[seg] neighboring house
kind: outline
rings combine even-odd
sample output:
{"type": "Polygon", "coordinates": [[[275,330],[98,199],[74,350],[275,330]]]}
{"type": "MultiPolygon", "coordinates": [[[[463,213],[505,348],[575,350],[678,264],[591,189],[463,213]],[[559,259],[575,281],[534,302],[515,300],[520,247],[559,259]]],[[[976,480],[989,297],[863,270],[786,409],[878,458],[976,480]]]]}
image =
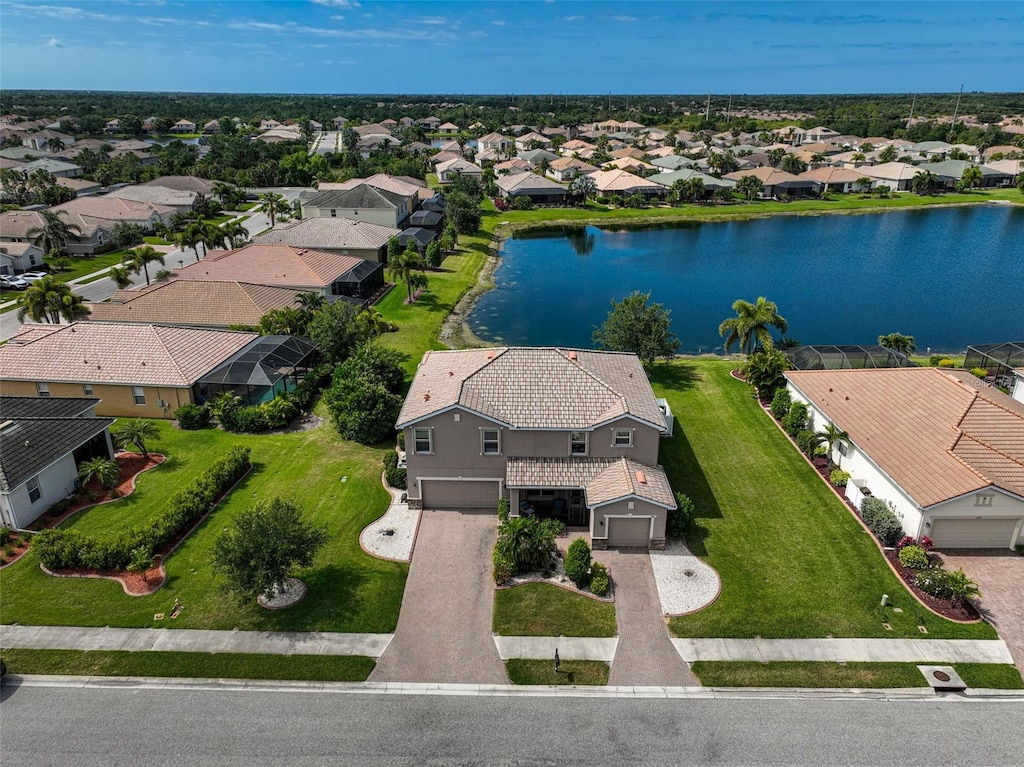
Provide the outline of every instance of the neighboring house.
{"type": "Polygon", "coordinates": [[[937,368],[893,368],[868,370],[790,371],[785,373],[794,402],[808,403],[811,430],[821,431],[829,422],[850,435],[847,441],[836,444],[833,456],[850,475],[845,495],[857,508],[868,493],[891,504],[907,535],[931,537],[938,549],[973,548],[1011,548],[1024,540],[1024,406],[965,371],[948,371],[937,368]]]}
{"type": "Polygon", "coordinates": [[[1016,401],[1024,403],[1024,341],[968,346],[965,358],[964,369],[974,371],[985,370],[984,380],[1009,393],[1016,401]]]}
{"type": "Polygon", "coordinates": [[[237,282],[173,280],[158,282],[142,289],[118,291],[106,302],[85,304],[90,310],[89,321],[146,323],[222,329],[241,326],[256,327],[263,315],[272,310],[298,307],[297,297],[301,290],[237,282]]]}
{"type": "Polygon", "coordinates": [[[337,296],[364,299],[371,297],[384,283],[384,266],[355,256],[297,247],[259,244],[254,243],[232,251],[211,251],[204,259],[174,272],[172,277],[183,280],[246,282],[255,284],[290,288],[305,292],[314,292],[326,297],[337,296]]]}
{"type": "Polygon", "coordinates": [[[76,164],[47,157],[24,163],[17,169],[22,175],[27,176],[35,170],[43,170],[59,178],[76,178],[82,175],[83,169],[76,164]]]}
{"type": "Polygon", "coordinates": [[[648,181],[661,184],[669,189],[677,180],[688,181],[692,179],[698,179],[702,181],[706,190],[723,189],[733,189],[736,185],[735,181],[725,178],[719,178],[691,169],[673,171],[666,171],[647,177],[648,181]]]}
{"type": "Polygon", "coordinates": [[[495,182],[500,191],[501,196],[507,200],[514,200],[520,197],[527,197],[535,204],[557,205],[564,204],[568,195],[566,188],[554,181],[534,173],[523,173],[519,174],[498,176],[495,182]]]}
{"type": "Polygon", "coordinates": [[[152,232],[156,224],[160,222],[167,223],[174,209],[168,206],[147,202],[124,199],[108,195],[77,198],[52,208],[56,212],[64,211],[73,216],[77,214],[85,218],[99,221],[109,228],[121,222],[138,224],[145,232],[152,232]]]}
{"type": "MultiPolygon", "coordinates": [[[[74,213],[66,213],[60,217],[64,222],[78,226],[80,237],[76,240],[69,240],[65,246],[66,252],[73,255],[91,255],[100,247],[110,242],[114,223],[74,213]]],[[[29,232],[42,226],[44,221],[38,211],[27,211],[21,210],[0,213],[0,247],[6,247],[9,243],[26,244],[30,242],[29,232]]]]}
{"type": "Polygon", "coordinates": [[[983,177],[978,185],[983,188],[1011,186],[1015,177],[1011,174],[987,165],[977,165],[972,162],[961,160],[946,160],[941,162],[924,164],[918,169],[930,171],[935,174],[950,187],[954,187],[962,178],[966,170],[973,167],[978,167],[983,177]]]}
{"type": "Polygon", "coordinates": [[[102,191],[103,187],[97,182],[79,178],[56,178],[57,185],[73,190],[77,196],[81,196],[97,194],[102,191]]]}
{"type": "Polygon", "coordinates": [[[203,133],[208,135],[213,134],[217,134],[221,133],[221,129],[219,124],[219,120],[211,120],[204,124],[202,131],[203,133]]]}
{"type": "Polygon", "coordinates": [[[602,165],[603,170],[613,170],[618,169],[627,171],[636,174],[647,172],[659,172],[659,168],[643,161],[628,157],[626,158],[618,158],[602,165]]]}
{"type": "Polygon", "coordinates": [[[827,166],[804,172],[797,177],[801,179],[813,182],[812,191],[816,194],[821,194],[826,191],[830,192],[845,193],[870,190],[872,183],[869,179],[866,183],[861,180],[867,178],[865,174],[846,168],[827,166]]]}
{"type": "Polygon", "coordinates": [[[110,134],[116,134],[121,132],[121,128],[120,124],[119,119],[115,118],[110,120],[106,123],[104,128],[104,132],[110,134]]]}
{"type": "Polygon", "coordinates": [[[415,211],[421,199],[431,196],[433,192],[427,188],[424,182],[407,177],[400,178],[386,174],[376,174],[366,178],[354,178],[344,182],[327,182],[319,184],[318,191],[343,191],[356,188],[364,184],[385,192],[406,198],[407,210],[409,214],[415,211]]]}
{"type": "Polygon", "coordinates": [[[0,348],[0,376],[4,381],[4,393],[21,396],[58,397],[94,396],[100,399],[95,412],[100,415],[157,418],[169,418],[178,407],[203,397],[200,379],[260,338],[254,333],[129,323],[76,322],[69,325],[24,325],[21,331],[0,348]]]}
{"type": "Polygon", "coordinates": [[[664,546],[667,515],[676,505],[664,470],[657,464],[660,437],[668,432],[667,422],[637,356],[630,354],[549,348],[500,348],[428,352],[420,363],[396,425],[404,431],[408,466],[408,497],[411,507],[429,509],[495,509],[500,497],[510,498],[513,513],[534,511],[559,517],[569,525],[589,527],[594,547],[635,546],[656,548],[664,546]]]}
{"type": "Polygon", "coordinates": [[[44,262],[42,248],[27,242],[0,242],[0,274],[11,275],[18,273],[37,270],[44,262]]]}
{"type": "Polygon", "coordinates": [[[454,135],[460,133],[460,127],[450,122],[445,122],[438,127],[437,132],[447,135],[454,135]]]}
{"type": "Polygon", "coordinates": [[[439,183],[444,184],[450,183],[458,176],[470,176],[480,181],[482,180],[483,168],[461,158],[455,158],[439,163],[436,167],[436,171],[439,183]]]}
{"type": "Polygon", "coordinates": [[[537,148],[546,148],[551,147],[553,143],[552,139],[537,132],[532,131],[518,136],[514,139],[514,145],[517,150],[521,152],[537,148]]]}
{"type": "Polygon", "coordinates": [[[506,161],[499,163],[494,166],[494,170],[497,175],[506,175],[530,172],[533,168],[532,164],[520,158],[516,157],[506,161]]]}
{"type": "Polygon", "coordinates": [[[505,155],[513,145],[512,140],[496,132],[492,132],[478,139],[478,156],[483,153],[489,151],[494,152],[499,155],[505,155]]]}
{"type": "Polygon", "coordinates": [[[347,190],[330,190],[319,193],[302,203],[303,216],[307,218],[323,217],[330,218],[344,218],[369,222],[381,226],[402,229],[412,211],[410,199],[404,195],[377,188],[364,183],[347,190]]]}
{"type": "Polygon", "coordinates": [[[599,195],[607,197],[618,195],[625,197],[638,194],[648,197],[662,197],[667,193],[667,189],[662,185],[623,170],[600,170],[589,175],[594,180],[599,195]]]}
{"type": "Polygon", "coordinates": [[[909,146],[905,148],[906,153],[910,154],[916,157],[924,157],[928,158],[937,157],[945,158],[947,154],[953,150],[953,145],[943,141],[924,141],[909,146]]]}
{"type": "Polygon", "coordinates": [[[66,149],[75,143],[75,138],[69,135],[52,130],[47,130],[40,131],[29,136],[25,141],[25,145],[29,146],[35,149],[48,152],[50,148],[50,141],[55,140],[60,141],[66,149]]]}
{"type": "Polygon", "coordinates": [[[0,396],[0,439],[5,445],[0,460],[0,526],[23,530],[54,504],[71,495],[79,487],[78,468],[80,463],[95,457],[113,458],[114,452],[109,430],[115,419],[94,416],[99,399],[78,397],[54,398],[0,396]]]}
{"type": "Polygon", "coordinates": [[[314,217],[281,224],[253,238],[254,243],[260,245],[283,245],[335,253],[381,263],[386,262],[387,244],[391,237],[398,236],[401,230],[394,227],[381,226],[364,220],[351,220],[346,218],[314,217]]]}
{"type": "Polygon", "coordinates": [[[212,196],[214,182],[210,180],[192,176],[160,176],[141,185],[145,187],[158,187],[197,194],[212,196]]]}
{"type": "Polygon", "coordinates": [[[427,132],[434,132],[438,130],[442,122],[438,117],[431,116],[418,120],[418,122],[427,132]]]}
{"type": "Polygon", "coordinates": [[[195,123],[188,120],[183,119],[178,121],[170,128],[170,132],[176,134],[192,134],[197,132],[197,127],[195,123]]]}
{"type": "Polygon", "coordinates": [[[183,191],[160,186],[144,185],[129,185],[109,192],[104,196],[137,202],[150,203],[171,209],[174,212],[187,213],[191,211],[196,198],[196,193],[188,191],[183,191]]]}
{"type": "Polygon", "coordinates": [[[518,158],[528,163],[534,168],[543,161],[552,162],[558,159],[559,156],[548,150],[543,148],[539,149],[526,150],[519,152],[518,158]]]}
{"type": "Polygon", "coordinates": [[[651,163],[655,166],[671,171],[676,171],[690,168],[695,161],[691,158],[673,154],[657,156],[652,158],[651,163]]]}
{"type": "Polygon", "coordinates": [[[914,175],[922,169],[917,166],[901,162],[892,162],[859,168],[858,171],[864,176],[874,179],[876,187],[882,185],[889,186],[892,191],[910,191],[914,175]]]}
{"type": "Polygon", "coordinates": [[[754,176],[760,179],[764,185],[761,196],[765,198],[792,196],[807,196],[813,194],[814,182],[772,167],[758,167],[726,174],[723,177],[737,182],[745,176],[754,176]]]}
{"type": "Polygon", "coordinates": [[[344,130],[348,122],[349,122],[347,118],[340,116],[333,118],[332,123],[333,126],[336,131],[340,131],[344,130]]]}

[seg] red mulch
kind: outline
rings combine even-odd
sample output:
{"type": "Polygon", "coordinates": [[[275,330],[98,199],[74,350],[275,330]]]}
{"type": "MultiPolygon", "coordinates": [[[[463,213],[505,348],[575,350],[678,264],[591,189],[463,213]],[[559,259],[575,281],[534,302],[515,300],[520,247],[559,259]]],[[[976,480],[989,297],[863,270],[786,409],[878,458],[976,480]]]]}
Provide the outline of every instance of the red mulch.
{"type": "MultiPolygon", "coordinates": [[[[886,557],[905,584],[917,597],[934,611],[947,618],[958,621],[980,621],[981,617],[974,605],[968,601],[962,605],[954,605],[950,599],[940,599],[926,593],[916,586],[914,582],[916,571],[905,567],[901,564],[896,550],[888,550],[884,552],[886,557]]],[[[941,557],[935,554],[929,554],[930,558],[937,564],[941,564],[941,557]]]]}
{"type": "Polygon", "coordinates": [[[25,535],[11,529],[9,541],[0,551],[0,567],[4,567],[15,562],[29,550],[29,540],[25,535]],[[7,553],[9,549],[11,553],[9,557],[7,553]]]}

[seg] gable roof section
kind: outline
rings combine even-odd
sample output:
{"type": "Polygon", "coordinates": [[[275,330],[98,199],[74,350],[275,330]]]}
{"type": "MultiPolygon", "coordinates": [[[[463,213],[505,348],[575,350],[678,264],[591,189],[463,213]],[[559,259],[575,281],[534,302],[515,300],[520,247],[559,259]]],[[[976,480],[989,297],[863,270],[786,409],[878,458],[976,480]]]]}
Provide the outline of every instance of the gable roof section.
{"type": "Polygon", "coordinates": [[[0,421],[23,418],[68,418],[81,416],[101,401],[97,398],[91,397],[42,397],[8,396],[0,396],[0,421]]]}
{"type": "Polygon", "coordinates": [[[529,488],[534,487],[567,488],[582,487],[586,494],[587,506],[595,507],[631,497],[637,497],[668,509],[676,508],[675,500],[665,472],[660,466],[650,466],[627,458],[518,457],[509,457],[506,466],[506,485],[510,488],[529,488]],[[644,482],[639,482],[642,475],[644,482]]]}
{"type": "Polygon", "coordinates": [[[349,271],[361,258],[323,251],[280,245],[251,244],[232,251],[213,251],[200,261],[175,271],[175,277],[179,279],[211,281],[247,281],[255,284],[277,286],[324,287],[333,283],[338,276],[349,271]]]}
{"type": "Polygon", "coordinates": [[[342,217],[316,217],[298,220],[276,227],[252,239],[254,243],[262,245],[284,245],[303,248],[356,249],[376,249],[386,245],[390,238],[398,235],[400,230],[364,221],[356,221],[342,217]]]}
{"type": "Polygon", "coordinates": [[[528,173],[500,176],[496,178],[495,183],[505,194],[523,194],[527,195],[532,193],[547,194],[559,193],[563,195],[567,194],[566,188],[554,181],[533,173],[528,173]]]}
{"type": "Polygon", "coordinates": [[[51,382],[83,382],[102,384],[183,387],[191,386],[204,374],[257,338],[258,334],[232,331],[126,323],[78,322],[69,325],[51,326],[29,325],[0,349],[0,377],[15,380],[51,382]]]}
{"type": "Polygon", "coordinates": [[[362,183],[349,189],[341,190],[329,190],[310,199],[305,205],[318,209],[329,208],[362,209],[388,209],[392,210],[403,207],[407,204],[404,196],[363,183],[362,183]]]}
{"type": "Polygon", "coordinates": [[[22,484],[50,465],[102,432],[115,422],[115,418],[79,417],[48,417],[44,418],[18,418],[5,422],[0,429],[0,436],[6,444],[0,463],[0,491],[8,492],[22,484]]]}
{"type": "Polygon", "coordinates": [[[991,486],[1024,497],[1024,406],[967,374],[960,376],[932,368],[895,368],[885,369],[812,371],[788,371],[786,377],[840,428],[848,432],[853,443],[867,455],[924,508],[991,486]]]}

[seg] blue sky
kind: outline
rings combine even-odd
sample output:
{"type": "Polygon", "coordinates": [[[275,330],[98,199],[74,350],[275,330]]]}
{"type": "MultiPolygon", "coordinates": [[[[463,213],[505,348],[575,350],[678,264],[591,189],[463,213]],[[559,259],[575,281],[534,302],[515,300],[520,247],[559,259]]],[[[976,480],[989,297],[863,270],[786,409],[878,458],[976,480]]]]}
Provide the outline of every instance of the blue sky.
{"type": "Polygon", "coordinates": [[[1020,91],[1024,77],[1024,2],[845,2],[819,1],[585,2],[578,0],[515,2],[379,2],[348,0],[1,0],[0,5],[0,88],[328,93],[684,93],[952,92],[964,84],[967,91],[1020,91]]]}

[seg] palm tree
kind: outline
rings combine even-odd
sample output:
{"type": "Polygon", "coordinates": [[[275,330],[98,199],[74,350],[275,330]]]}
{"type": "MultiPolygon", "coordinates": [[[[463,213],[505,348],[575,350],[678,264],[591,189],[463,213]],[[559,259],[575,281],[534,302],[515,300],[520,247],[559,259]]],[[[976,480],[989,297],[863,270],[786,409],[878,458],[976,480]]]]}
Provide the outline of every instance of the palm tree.
{"type": "Polygon", "coordinates": [[[300,308],[312,313],[314,313],[322,308],[326,303],[326,297],[319,293],[311,292],[301,292],[296,297],[296,302],[300,308]]]}
{"type": "Polygon", "coordinates": [[[47,149],[52,153],[56,154],[62,151],[66,148],[65,142],[57,136],[51,136],[46,143],[47,149]]]}
{"type": "Polygon", "coordinates": [[[725,337],[725,349],[727,353],[734,344],[738,344],[744,353],[751,354],[760,346],[768,348],[774,346],[769,328],[774,327],[784,334],[788,328],[788,323],[779,313],[775,303],[760,296],[754,304],[742,299],[737,300],[731,305],[737,316],[726,319],[720,324],[719,331],[720,335],[725,337]]]}
{"type": "Polygon", "coordinates": [[[83,304],[83,298],[73,293],[68,285],[49,275],[32,283],[19,298],[17,318],[22,322],[27,316],[34,322],[45,322],[59,325],[62,318],[69,323],[90,312],[83,304]]]}
{"type": "Polygon", "coordinates": [[[120,446],[136,445],[146,460],[149,456],[146,446],[147,442],[157,438],[158,434],[157,429],[153,423],[140,418],[136,418],[127,421],[117,432],[117,439],[120,446]]]}
{"type": "Polygon", "coordinates": [[[268,311],[260,318],[259,331],[262,335],[301,335],[305,334],[311,319],[309,313],[303,310],[289,307],[285,307],[268,311]]]}
{"type": "Polygon", "coordinates": [[[883,347],[904,355],[908,356],[916,350],[916,341],[914,337],[910,335],[896,332],[878,336],[878,344],[883,347]]]}
{"type": "MultiPolygon", "coordinates": [[[[841,443],[849,445],[849,436],[846,431],[839,429],[834,423],[828,423],[823,430],[816,433],[816,437],[821,437],[819,444],[826,444],[828,448],[827,458],[830,465],[832,462],[832,455],[836,445],[841,443]]],[[[841,467],[841,457],[836,465],[841,467]]]]}
{"type": "Polygon", "coordinates": [[[281,194],[272,192],[268,192],[258,196],[259,204],[258,209],[268,216],[271,228],[275,227],[277,215],[289,208],[286,198],[281,194]]]}
{"type": "Polygon", "coordinates": [[[126,290],[132,283],[131,273],[134,271],[125,266],[112,266],[109,270],[109,275],[119,290],[126,290]]]}
{"type": "Polygon", "coordinates": [[[223,206],[227,207],[229,203],[237,200],[241,191],[235,186],[227,182],[219,181],[214,181],[211,191],[213,196],[217,197],[223,206]]]}
{"type": "Polygon", "coordinates": [[[390,263],[388,269],[389,276],[394,280],[404,282],[407,289],[407,301],[411,303],[413,290],[426,287],[427,277],[422,271],[425,265],[415,247],[411,247],[397,255],[390,263]]]}
{"type": "Polygon", "coordinates": [[[975,599],[981,597],[981,593],[977,583],[970,579],[961,568],[947,573],[947,587],[954,604],[961,605],[965,603],[970,599],[975,599]]]}
{"type": "Polygon", "coordinates": [[[148,263],[157,262],[163,266],[165,262],[164,254],[156,250],[152,246],[144,245],[127,252],[125,262],[129,268],[136,273],[141,271],[145,273],[147,287],[150,283],[150,277],[148,271],[148,263]]]}
{"type": "Polygon", "coordinates": [[[982,172],[978,166],[970,166],[964,170],[961,180],[965,184],[972,189],[980,185],[983,179],[983,175],[982,172]]]}
{"type": "Polygon", "coordinates": [[[751,175],[740,178],[737,182],[735,189],[749,201],[760,194],[764,188],[763,182],[755,176],[751,175]]]}
{"type": "Polygon", "coordinates": [[[178,241],[181,248],[190,248],[194,251],[197,260],[199,259],[198,246],[203,243],[205,256],[205,246],[206,226],[201,217],[187,224],[184,229],[178,236],[178,241]]]}
{"type": "Polygon", "coordinates": [[[110,490],[117,486],[120,473],[120,469],[117,462],[104,457],[100,456],[88,460],[80,464],[77,476],[80,481],[84,485],[95,479],[105,489],[110,490]]]}
{"type": "Polygon", "coordinates": [[[248,241],[249,237],[249,232],[240,219],[233,219],[224,223],[220,228],[226,238],[232,249],[240,247],[248,241]]]}
{"type": "Polygon", "coordinates": [[[223,229],[219,226],[215,224],[207,222],[203,222],[203,231],[201,241],[204,247],[204,257],[210,248],[226,248],[228,239],[223,229]]]}
{"type": "Polygon", "coordinates": [[[26,234],[32,244],[37,245],[44,253],[51,254],[55,252],[62,254],[69,240],[81,241],[81,229],[79,225],[65,221],[59,216],[65,211],[41,210],[39,214],[43,220],[40,226],[29,229],[26,234]]]}
{"type": "Polygon", "coordinates": [[[919,195],[923,195],[933,190],[938,181],[936,174],[928,170],[923,170],[918,172],[913,176],[911,186],[913,192],[919,195]]]}
{"type": "Polygon", "coordinates": [[[384,333],[393,331],[397,329],[395,325],[387,321],[378,310],[372,308],[361,311],[357,316],[356,323],[362,337],[369,339],[374,338],[384,333]]]}

